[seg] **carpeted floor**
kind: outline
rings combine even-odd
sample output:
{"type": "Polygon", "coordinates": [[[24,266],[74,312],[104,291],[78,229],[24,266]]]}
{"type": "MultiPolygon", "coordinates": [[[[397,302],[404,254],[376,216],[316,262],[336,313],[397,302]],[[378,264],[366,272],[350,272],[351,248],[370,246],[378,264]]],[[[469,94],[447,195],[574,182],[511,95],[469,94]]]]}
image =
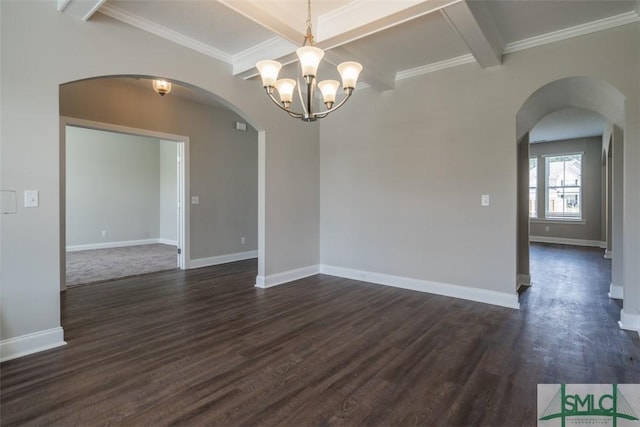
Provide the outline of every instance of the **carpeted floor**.
{"type": "Polygon", "coordinates": [[[166,270],[177,268],[177,260],[176,247],[162,244],[151,244],[116,248],[66,252],[66,268],[67,286],[69,287],[118,278],[166,270]]]}

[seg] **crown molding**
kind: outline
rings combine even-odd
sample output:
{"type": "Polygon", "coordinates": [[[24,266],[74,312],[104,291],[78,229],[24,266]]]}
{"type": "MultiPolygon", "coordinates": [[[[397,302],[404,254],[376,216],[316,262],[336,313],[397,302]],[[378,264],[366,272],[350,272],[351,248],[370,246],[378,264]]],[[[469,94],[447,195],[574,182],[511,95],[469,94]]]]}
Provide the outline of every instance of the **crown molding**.
{"type": "Polygon", "coordinates": [[[216,49],[211,46],[186,36],[182,34],[158,24],[131,13],[119,7],[106,3],[98,11],[110,17],[173,42],[229,64],[233,64],[233,56],[220,50],[216,49]]]}
{"type": "Polygon", "coordinates": [[[235,76],[251,70],[251,75],[242,75],[246,78],[258,75],[255,65],[257,61],[264,59],[281,59],[295,52],[298,46],[287,40],[277,36],[260,43],[232,56],[233,72],[235,76]]]}
{"type": "Polygon", "coordinates": [[[507,44],[503,53],[506,54],[512,53],[527,49],[544,45],[591,33],[608,29],[623,25],[640,21],[640,15],[635,11],[631,11],[626,13],[610,17],[564,29],[507,44]]]}
{"type": "Polygon", "coordinates": [[[472,54],[464,55],[449,59],[402,71],[396,73],[396,80],[400,80],[417,76],[465,64],[477,62],[472,54]]]}

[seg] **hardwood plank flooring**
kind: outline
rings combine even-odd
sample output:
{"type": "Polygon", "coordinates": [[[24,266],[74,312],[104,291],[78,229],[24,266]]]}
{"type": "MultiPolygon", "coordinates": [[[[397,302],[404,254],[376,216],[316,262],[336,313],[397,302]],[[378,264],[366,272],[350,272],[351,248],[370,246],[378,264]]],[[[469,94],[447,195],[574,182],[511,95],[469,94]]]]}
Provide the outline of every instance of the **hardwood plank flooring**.
{"type": "Polygon", "coordinates": [[[601,250],[550,245],[532,245],[532,271],[534,286],[522,293],[520,311],[322,275],[266,290],[254,288],[256,265],[254,260],[195,270],[162,272],[72,289],[62,295],[62,321],[68,346],[2,363],[0,420],[3,426],[29,425],[84,426],[102,425],[323,426],[531,426],[536,425],[536,384],[541,383],[640,383],[640,340],[638,334],[618,329],[620,302],[607,298],[611,262],[603,258],[601,250]]]}

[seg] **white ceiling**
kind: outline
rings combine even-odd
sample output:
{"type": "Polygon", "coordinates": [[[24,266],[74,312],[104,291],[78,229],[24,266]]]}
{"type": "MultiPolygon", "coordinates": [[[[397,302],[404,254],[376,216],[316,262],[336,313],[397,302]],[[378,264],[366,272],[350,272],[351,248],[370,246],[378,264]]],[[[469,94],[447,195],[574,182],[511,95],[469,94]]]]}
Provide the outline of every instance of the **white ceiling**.
{"type": "Polygon", "coordinates": [[[607,122],[606,118],[593,111],[575,108],[566,108],[557,111],[546,116],[536,124],[530,133],[530,142],[535,143],[587,137],[599,136],[603,135],[607,122]]]}
{"type": "MultiPolygon", "coordinates": [[[[349,59],[361,62],[364,67],[360,81],[378,91],[393,90],[397,80],[475,61],[481,68],[500,66],[505,54],[640,20],[640,0],[312,0],[312,21],[316,44],[326,50],[325,60],[330,66],[349,59]]],[[[303,42],[308,3],[302,0],[58,0],[58,10],[89,21],[95,13],[101,13],[228,63],[238,78],[256,78],[255,62],[262,59],[276,59],[285,64],[295,62],[295,50],[303,42]]],[[[330,67],[322,67],[319,72],[322,78],[337,78],[337,73],[330,67]]],[[[285,67],[281,73],[294,72],[285,67]]]]}

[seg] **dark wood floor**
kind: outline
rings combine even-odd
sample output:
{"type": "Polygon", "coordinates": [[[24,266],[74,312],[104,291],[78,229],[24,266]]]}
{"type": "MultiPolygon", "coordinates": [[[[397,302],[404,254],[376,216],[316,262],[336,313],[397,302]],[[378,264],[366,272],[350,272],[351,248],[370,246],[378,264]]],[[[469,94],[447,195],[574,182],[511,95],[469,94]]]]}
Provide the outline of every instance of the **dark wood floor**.
{"type": "Polygon", "coordinates": [[[166,272],[72,289],[62,296],[63,323],[67,346],[1,364],[1,425],[91,425],[350,426],[369,425],[392,426],[532,426],[536,424],[536,383],[640,383],[640,340],[637,334],[617,329],[620,303],[607,298],[611,266],[599,250],[536,244],[531,250],[534,286],[521,294],[521,311],[320,275],[265,291],[253,287],[257,263],[248,261],[185,272],[166,272]]]}

